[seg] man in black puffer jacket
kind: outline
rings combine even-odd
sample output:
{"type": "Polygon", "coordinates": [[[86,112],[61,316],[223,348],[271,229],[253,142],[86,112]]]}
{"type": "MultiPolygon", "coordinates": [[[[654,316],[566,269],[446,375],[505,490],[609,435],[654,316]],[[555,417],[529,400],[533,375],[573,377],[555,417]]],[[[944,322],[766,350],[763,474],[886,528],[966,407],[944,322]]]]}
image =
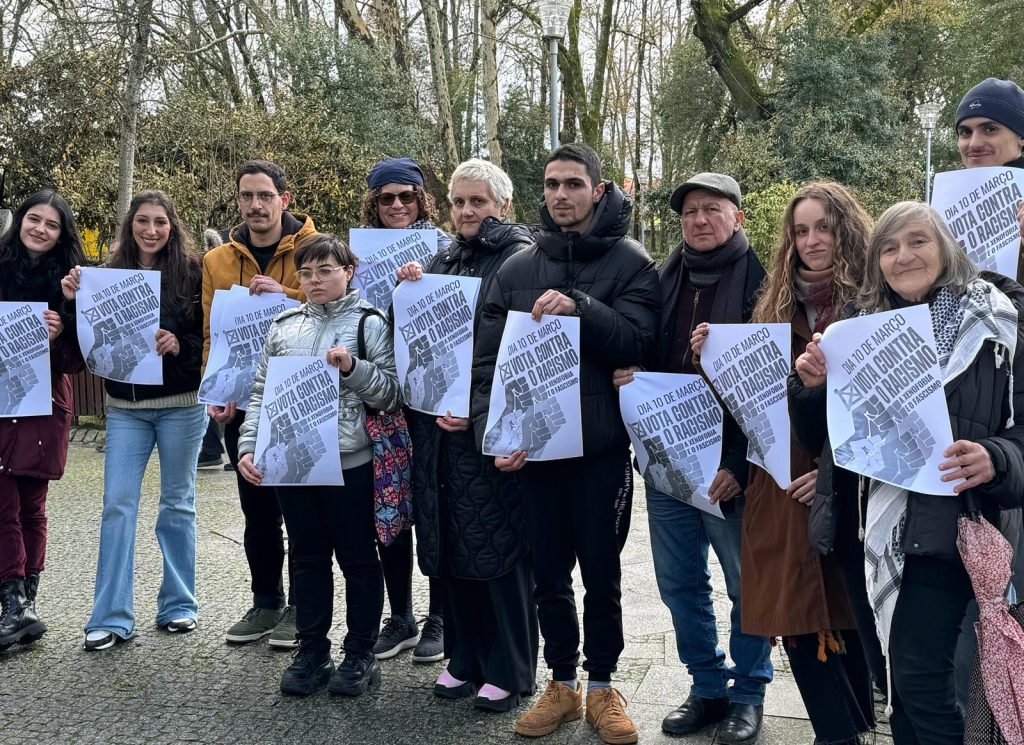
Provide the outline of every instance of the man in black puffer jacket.
{"type": "Polygon", "coordinates": [[[536,584],[536,598],[547,663],[554,675],[543,697],[517,722],[516,731],[525,736],[543,736],[583,714],[582,692],[576,679],[580,640],[571,574],[578,559],[586,588],[584,619],[584,667],[588,672],[587,718],[606,742],[636,742],[636,730],[624,712],[622,696],[609,685],[623,646],[619,555],[628,527],[631,480],[627,434],[621,420],[611,374],[617,368],[651,363],[659,321],[660,294],[655,265],[641,245],[627,237],[632,204],[612,182],[601,181],[599,157],[586,145],[570,144],[553,151],[545,164],[542,223],[534,245],[509,258],[498,272],[483,304],[474,362],[472,414],[478,441],[482,441],[497,354],[508,311],[579,316],[583,457],[526,464],[524,451],[494,460],[499,470],[518,471],[526,508],[536,584]]]}

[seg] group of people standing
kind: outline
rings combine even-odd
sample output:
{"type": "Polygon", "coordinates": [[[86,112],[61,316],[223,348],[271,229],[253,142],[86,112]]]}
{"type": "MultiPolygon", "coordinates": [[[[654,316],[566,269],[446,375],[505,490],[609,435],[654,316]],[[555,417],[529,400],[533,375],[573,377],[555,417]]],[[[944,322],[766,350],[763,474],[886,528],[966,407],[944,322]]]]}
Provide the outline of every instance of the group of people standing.
{"type": "MultiPolygon", "coordinates": [[[[470,418],[407,412],[412,441],[414,526],[385,543],[375,525],[374,476],[366,412],[395,412],[402,407],[390,322],[350,285],[360,258],[337,236],[317,232],[311,217],[292,212],[284,170],[269,161],[247,161],[236,176],[236,199],[244,222],[204,256],[195,251],[168,196],[146,190],[133,199],[107,266],[161,271],[160,387],[106,382],[109,408],[100,548],[93,611],[85,627],[85,650],[106,650],[135,635],[132,586],[135,526],[142,479],[154,445],[160,453],[161,484],[157,534],[165,561],[156,622],[170,634],[195,630],[195,465],[208,416],[224,425],[228,456],[236,468],[254,605],[225,634],[232,644],[260,640],[297,650],[280,683],[283,692],[359,695],[380,680],[380,661],[412,647],[414,661],[449,660],[433,687],[438,698],[471,699],[479,710],[509,712],[535,693],[539,637],[551,675],[543,694],[516,721],[515,732],[536,738],[584,716],[605,743],[635,743],[639,736],[611,679],[624,647],[619,554],[628,536],[634,475],[616,391],[640,371],[701,374],[700,351],[717,323],[791,323],[793,358],[788,394],[793,426],[792,484],[781,490],[763,469],[746,462],[746,436],[727,414],[720,467],[709,491],[724,520],[646,485],[655,579],[674,624],[678,654],[693,679],[688,698],[661,723],[665,733],[682,736],[714,726],[725,745],[753,744],[760,733],[773,639],[781,639],[819,744],[850,745],[875,726],[873,687],[889,695],[896,745],[960,743],[964,737],[954,658],[973,591],[954,544],[958,514],[977,510],[1018,543],[1024,480],[1024,430],[1012,413],[1024,410],[1024,351],[1019,321],[1024,290],[1014,279],[978,271],[928,204],[901,201],[873,222],[849,189],[831,181],[806,183],[788,203],[767,274],[746,238],[741,187],[726,173],[697,173],[672,193],[684,238],[659,269],[629,233],[632,202],[613,182],[602,179],[598,154],[581,144],[554,149],[545,164],[540,226],[509,223],[513,186],[505,172],[484,160],[468,160],[453,171],[447,190],[455,235],[438,232],[438,252],[423,266],[413,261],[397,269],[396,282],[417,282],[426,272],[479,278],[470,418]],[[833,463],[825,423],[826,361],[819,335],[836,320],[924,303],[932,315],[954,439],[941,466],[957,497],[906,494],[901,587],[887,646],[879,642],[865,580],[864,514],[879,486],[833,463]],[[578,317],[583,456],[528,464],[525,451],[492,458],[480,453],[500,341],[508,311],[578,317]],[[279,355],[317,355],[339,369],[338,429],[344,485],[268,488],[253,460],[268,359],[279,355]],[[199,405],[196,394],[209,347],[213,292],[236,284],[305,301],[273,319],[247,409],[199,405]],[[718,642],[708,565],[709,547],[719,556],[731,605],[730,667],[718,642]],[[331,656],[334,559],[345,577],[344,657],[336,667],[331,656]],[[413,531],[420,570],[430,578],[429,610],[421,630],[412,609],[413,531]],[[571,573],[578,562],[584,585],[582,665],[587,686],[578,681],[581,639],[571,573]]],[[[0,300],[44,300],[51,347],[54,414],[0,421],[0,545],[16,547],[0,558],[0,648],[37,639],[46,630],[33,605],[45,554],[45,487],[63,474],[71,415],[69,375],[84,367],[75,339],[74,301],[84,260],[71,209],[50,190],[26,199],[0,243],[0,300]]],[[[1024,165],[1024,90],[991,78],[970,90],[958,110],[956,125],[964,166],[1024,165]]],[[[436,211],[416,162],[390,157],[371,169],[362,213],[365,227],[435,229],[436,211]]]]}

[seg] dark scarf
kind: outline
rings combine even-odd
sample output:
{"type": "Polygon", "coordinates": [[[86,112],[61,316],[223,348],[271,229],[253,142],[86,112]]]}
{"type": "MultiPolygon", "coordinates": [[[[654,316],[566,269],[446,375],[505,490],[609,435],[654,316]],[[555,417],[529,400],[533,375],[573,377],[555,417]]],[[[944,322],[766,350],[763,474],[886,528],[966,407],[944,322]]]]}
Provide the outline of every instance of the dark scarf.
{"type": "Polygon", "coordinates": [[[715,295],[709,319],[710,323],[739,323],[743,321],[744,293],[747,277],[745,257],[750,248],[748,239],[743,230],[739,229],[722,245],[709,251],[697,251],[684,242],[681,254],[682,268],[680,275],[680,288],[687,280],[697,287],[706,287],[717,283],[715,295]]]}
{"type": "Polygon", "coordinates": [[[835,286],[833,272],[831,268],[825,270],[815,271],[799,266],[794,281],[794,297],[805,307],[812,307],[815,311],[816,315],[813,333],[821,333],[834,319],[835,314],[834,301],[834,292],[835,286]]]}

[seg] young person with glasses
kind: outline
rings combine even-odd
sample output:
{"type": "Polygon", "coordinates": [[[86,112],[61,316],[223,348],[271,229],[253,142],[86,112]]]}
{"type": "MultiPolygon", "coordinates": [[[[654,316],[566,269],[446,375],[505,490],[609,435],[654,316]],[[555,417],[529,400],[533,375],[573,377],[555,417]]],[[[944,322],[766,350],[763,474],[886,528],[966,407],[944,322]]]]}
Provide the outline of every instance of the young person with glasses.
{"type": "MultiPolygon", "coordinates": [[[[308,216],[288,211],[292,195],[288,190],[285,171],[270,161],[254,160],[245,163],[236,174],[236,200],[244,222],[233,228],[226,243],[210,250],[203,258],[203,304],[204,332],[203,365],[207,363],[210,347],[210,314],[215,289],[227,289],[236,284],[247,286],[252,294],[283,292],[295,299],[306,299],[295,273],[295,252],[301,244],[317,234],[313,221],[308,216]]],[[[283,583],[285,551],[282,513],[273,489],[253,485],[236,471],[240,503],[245,520],[243,543],[252,578],[253,606],[226,633],[226,641],[233,643],[247,643],[269,635],[269,645],[281,648],[297,647],[291,560],[289,564],[287,595],[283,583]]],[[[225,444],[231,464],[237,467],[239,432],[246,413],[237,409],[234,401],[224,406],[208,406],[209,415],[225,426],[225,444]]]]}

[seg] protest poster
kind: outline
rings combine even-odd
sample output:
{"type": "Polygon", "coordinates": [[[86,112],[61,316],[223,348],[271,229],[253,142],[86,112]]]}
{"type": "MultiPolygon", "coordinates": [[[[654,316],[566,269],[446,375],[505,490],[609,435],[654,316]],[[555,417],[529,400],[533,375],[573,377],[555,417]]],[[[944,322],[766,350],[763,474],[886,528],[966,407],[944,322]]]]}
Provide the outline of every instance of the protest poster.
{"type": "Polygon", "coordinates": [[[233,400],[239,410],[247,409],[253,379],[262,353],[267,331],[274,318],[285,310],[296,307],[301,303],[281,293],[265,293],[258,295],[250,295],[247,288],[236,286],[232,290],[215,292],[210,315],[211,345],[206,368],[199,390],[199,402],[224,406],[233,400]]]}
{"type": "Polygon", "coordinates": [[[321,485],[343,485],[338,432],[339,400],[339,371],[320,357],[298,356],[269,357],[258,424],[254,463],[262,474],[262,486],[321,485]]]}
{"type": "Polygon", "coordinates": [[[43,313],[48,308],[45,302],[9,302],[0,302],[0,418],[48,415],[52,413],[50,357],[50,347],[46,322],[43,313]]]}
{"type": "Polygon", "coordinates": [[[942,483],[938,465],[944,460],[943,453],[953,441],[948,412],[928,306],[923,304],[834,322],[826,329],[820,344],[827,366],[827,423],[835,464],[865,476],[916,492],[951,496],[955,483],[942,483]]]}
{"type": "Polygon", "coordinates": [[[720,467],[723,441],[723,411],[707,383],[700,375],[636,372],[631,382],[619,388],[620,411],[635,452],[639,469],[646,483],[667,494],[705,512],[724,518],[720,506],[709,502],[709,489],[720,467]]]}
{"type": "Polygon", "coordinates": [[[414,229],[381,229],[361,228],[349,230],[350,246],[359,259],[351,286],[361,289],[363,298],[379,309],[386,312],[391,305],[393,291],[396,284],[396,268],[414,260],[425,266],[430,258],[437,252],[437,232],[436,228],[414,229]]]}
{"type": "Polygon", "coordinates": [[[580,387],[580,338],[579,317],[544,315],[536,322],[529,313],[510,311],[507,316],[496,364],[482,449],[485,455],[508,456],[517,451],[526,451],[528,462],[579,457],[583,456],[580,387]]]}
{"type": "Polygon", "coordinates": [[[791,443],[786,381],[791,369],[791,324],[713,324],[701,350],[701,368],[748,439],[747,460],[768,472],[782,490],[791,484],[790,447],[791,443]]]}
{"type": "Polygon", "coordinates": [[[420,280],[402,282],[394,292],[393,301],[396,366],[406,404],[416,411],[442,416],[450,412],[453,416],[468,417],[472,363],[474,319],[481,282],[480,278],[425,274],[420,280]]]}
{"type": "Polygon", "coordinates": [[[932,198],[932,205],[978,268],[996,272],[1015,279],[1017,275],[1021,236],[1020,224],[1017,218],[1017,210],[1024,197],[1024,169],[1004,167],[980,167],[940,173],[935,176],[932,198]]]}
{"type": "Polygon", "coordinates": [[[163,382],[163,362],[156,352],[156,340],[160,319],[160,271],[83,267],[80,273],[80,285],[76,300],[76,310],[79,344],[87,366],[93,374],[111,380],[134,384],[157,385],[163,382]]]}

